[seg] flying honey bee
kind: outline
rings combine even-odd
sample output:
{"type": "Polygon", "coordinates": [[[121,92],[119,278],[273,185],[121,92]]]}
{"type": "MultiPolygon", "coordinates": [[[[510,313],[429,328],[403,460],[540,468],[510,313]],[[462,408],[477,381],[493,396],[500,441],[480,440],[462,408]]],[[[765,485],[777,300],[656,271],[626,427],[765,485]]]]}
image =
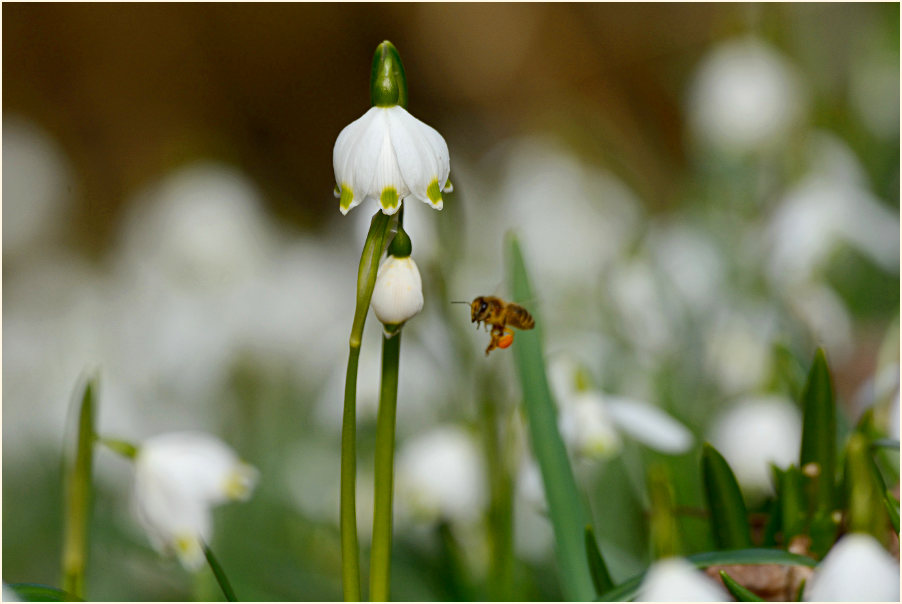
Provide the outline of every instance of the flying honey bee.
{"type": "Polygon", "coordinates": [[[507,325],[524,330],[533,329],[535,321],[528,311],[518,304],[506,302],[499,297],[491,296],[479,296],[469,303],[461,301],[452,302],[457,303],[469,304],[471,308],[471,321],[476,324],[477,330],[480,324],[484,324],[486,329],[491,325],[491,338],[486,351],[486,357],[495,348],[507,348],[513,343],[514,333],[507,325]]]}

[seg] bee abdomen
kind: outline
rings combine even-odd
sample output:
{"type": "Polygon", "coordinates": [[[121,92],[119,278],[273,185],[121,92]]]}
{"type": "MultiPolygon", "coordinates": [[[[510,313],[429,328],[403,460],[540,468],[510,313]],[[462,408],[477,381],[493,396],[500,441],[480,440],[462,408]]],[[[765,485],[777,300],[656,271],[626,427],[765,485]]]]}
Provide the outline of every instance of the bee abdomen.
{"type": "Polygon", "coordinates": [[[508,322],[515,327],[526,330],[534,328],[535,322],[530,313],[525,309],[521,307],[513,307],[508,309],[508,322]]]}

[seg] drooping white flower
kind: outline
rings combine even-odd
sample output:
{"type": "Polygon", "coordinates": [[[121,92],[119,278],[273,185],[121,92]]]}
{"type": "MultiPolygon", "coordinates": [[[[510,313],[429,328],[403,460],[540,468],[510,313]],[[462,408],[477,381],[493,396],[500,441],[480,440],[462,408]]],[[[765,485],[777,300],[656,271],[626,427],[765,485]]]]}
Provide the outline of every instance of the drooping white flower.
{"type": "Polygon", "coordinates": [[[900,601],[900,570],[898,562],[872,537],[864,534],[852,533],[843,537],[836,543],[816,569],[812,577],[808,580],[805,592],[805,601],[900,601]]]}
{"type": "Polygon", "coordinates": [[[486,501],[484,468],[478,445],[472,436],[457,426],[444,426],[422,434],[404,443],[398,455],[397,464],[397,493],[399,508],[410,517],[428,520],[441,518],[461,522],[470,522],[479,518],[486,501]]]}
{"type": "Polygon", "coordinates": [[[151,437],[140,446],[135,462],[134,505],[139,520],[147,532],[154,547],[162,553],[175,553],[186,568],[196,571],[204,562],[203,545],[210,540],[212,530],[212,507],[230,500],[246,500],[254,489],[258,476],[256,469],[238,459],[234,451],[216,437],[199,432],[174,432],[151,437]]]}
{"type": "Polygon", "coordinates": [[[384,325],[399,325],[411,318],[422,310],[424,303],[421,278],[416,264],[410,256],[402,257],[388,256],[379,268],[371,300],[371,305],[376,316],[384,325]]]}
{"type": "Polygon", "coordinates": [[[682,558],[669,558],[657,562],[652,565],[642,582],[636,600],[641,601],[677,601],[681,602],[716,601],[727,601],[731,600],[726,591],[710,578],[682,558]]]}
{"type": "Polygon", "coordinates": [[[333,164],[340,203],[340,209],[343,214],[367,199],[378,200],[384,214],[395,214],[407,197],[414,197],[439,210],[443,208],[442,192],[449,192],[450,157],[446,142],[436,130],[414,117],[398,104],[390,107],[374,106],[362,116],[344,128],[337,138],[333,152],[333,164]]]}
{"type": "Polygon", "coordinates": [[[762,396],[742,399],[716,418],[711,430],[711,443],[721,452],[736,476],[737,480],[747,493],[765,493],[773,491],[769,467],[771,463],[783,468],[797,461],[799,451],[802,420],[800,411],[788,398],[777,396],[762,396]]]}
{"type": "Polygon", "coordinates": [[[549,367],[550,382],[559,410],[559,427],[563,438],[573,452],[586,457],[606,457],[619,452],[621,445],[621,434],[625,434],[653,449],[669,454],[680,454],[686,452],[693,443],[693,435],[682,423],[652,404],[631,398],[610,395],[596,390],[587,389],[579,384],[579,368],[569,357],[560,357],[553,360],[549,367]]]}

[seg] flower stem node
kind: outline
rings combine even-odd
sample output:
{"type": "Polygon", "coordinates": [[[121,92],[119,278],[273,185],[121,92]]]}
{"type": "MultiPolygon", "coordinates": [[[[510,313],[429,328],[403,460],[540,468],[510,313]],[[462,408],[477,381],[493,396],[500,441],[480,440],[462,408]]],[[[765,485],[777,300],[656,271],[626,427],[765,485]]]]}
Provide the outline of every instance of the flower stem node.
{"type": "Polygon", "coordinates": [[[139,520],[146,530],[154,547],[162,553],[174,553],[188,570],[197,570],[205,563],[204,544],[210,541],[212,534],[212,507],[233,500],[246,500],[251,494],[258,479],[258,471],[253,467],[240,461],[232,449],[218,439],[208,434],[193,432],[178,432],[159,435],[146,440],[138,450],[135,459],[134,508],[139,520]]]}
{"type": "Polygon", "coordinates": [[[333,151],[333,165],[337,186],[335,195],[339,197],[340,211],[345,214],[368,198],[378,201],[383,213],[390,215],[396,213],[406,198],[413,197],[440,211],[443,206],[442,193],[450,192],[450,161],[448,148],[444,139],[436,130],[414,117],[406,110],[407,92],[403,69],[396,49],[387,41],[379,46],[374,58],[371,85],[372,107],[362,116],[344,128],[338,136],[333,151]]]}
{"type": "Polygon", "coordinates": [[[380,267],[377,276],[371,303],[375,315],[385,326],[385,333],[389,337],[398,331],[402,324],[421,311],[424,303],[421,278],[416,264],[410,256],[400,257],[389,255],[380,267]]]}

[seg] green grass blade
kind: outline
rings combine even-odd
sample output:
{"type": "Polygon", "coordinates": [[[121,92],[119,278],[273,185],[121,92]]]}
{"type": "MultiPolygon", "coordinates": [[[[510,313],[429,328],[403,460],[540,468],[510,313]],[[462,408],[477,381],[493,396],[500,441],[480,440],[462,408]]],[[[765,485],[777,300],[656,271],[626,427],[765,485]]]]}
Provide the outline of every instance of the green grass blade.
{"type": "MultiPolygon", "coordinates": [[[[556,552],[564,597],[570,600],[587,601],[596,597],[586,556],[583,536],[587,518],[563,442],[558,430],[556,409],[547,380],[542,349],[542,318],[533,312],[537,324],[534,329],[518,333],[513,350],[522,390],[531,443],[540,468],[556,542],[556,552]]],[[[516,238],[511,236],[509,240],[509,274],[515,300],[534,300],[523,258],[516,238]]]]}
{"type": "Polygon", "coordinates": [[[591,525],[587,525],[585,529],[585,540],[586,554],[592,578],[597,594],[602,594],[611,590],[614,585],[600,551],[591,525]]]}
{"type": "Polygon", "coordinates": [[[722,569],[719,573],[723,583],[729,592],[738,601],[746,601],[751,602],[764,600],[737,582],[724,571],[722,569]]]}
{"type": "Polygon", "coordinates": [[[23,601],[32,602],[54,602],[81,601],[81,599],[67,592],[57,588],[45,585],[32,583],[16,583],[6,586],[10,589],[23,601]]]}
{"type": "Polygon", "coordinates": [[[838,528],[831,515],[835,507],[837,417],[831,376],[823,349],[817,349],[802,397],[803,424],[800,462],[808,504],[809,516],[809,534],[812,540],[811,551],[817,555],[824,555],[834,540],[838,528]]]}
{"type": "Polygon", "coordinates": [[[96,396],[97,386],[95,377],[86,380],[78,408],[76,438],[74,456],[65,461],[65,501],[64,505],[65,523],[62,568],[62,582],[63,590],[83,600],[85,593],[85,570],[87,562],[88,544],[88,528],[92,496],[93,448],[95,437],[96,396]]]}
{"type": "MultiPolygon", "coordinates": [[[[687,556],[687,560],[698,568],[702,569],[717,565],[733,565],[772,564],[804,566],[812,568],[817,565],[817,561],[808,557],[790,553],[783,550],[775,549],[749,548],[749,549],[708,552],[687,556]]],[[[599,601],[628,601],[636,597],[640,585],[645,576],[644,572],[625,581],[617,587],[601,596],[599,601]]]]}
{"type": "Polygon", "coordinates": [[[751,547],[751,542],[747,511],[737,481],[725,459],[710,444],[705,443],[702,450],[701,465],[706,497],[711,515],[711,527],[717,546],[724,549],[739,549],[751,547]]]}
{"type": "Polygon", "coordinates": [[[884,503],[896,534],[898,535],[900,531],[900,517],[899,502],[893,497],[891,493],[887,490],[884,495],[884,503]]]}

